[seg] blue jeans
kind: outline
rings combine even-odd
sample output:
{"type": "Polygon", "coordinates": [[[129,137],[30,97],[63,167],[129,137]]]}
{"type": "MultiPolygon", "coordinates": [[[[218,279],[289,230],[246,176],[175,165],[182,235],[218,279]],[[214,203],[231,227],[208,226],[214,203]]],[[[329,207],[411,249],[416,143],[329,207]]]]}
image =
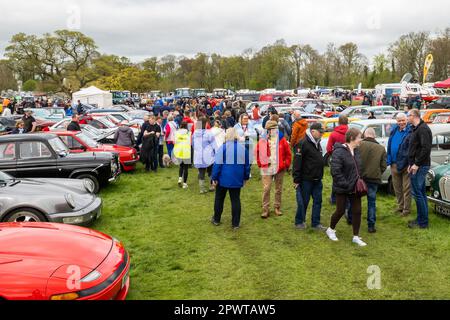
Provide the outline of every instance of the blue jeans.
{"type": "Polygon", "coordinates": [[[166,142],[166,144],[168,152],[169,157],[172,159],[172,153],[174,148],[174,144],[170,143],[170,144],[166,142]]]}
{"type": "Polygon", "coordinates": [[[321,180],[317,181],[303,181],[297,189],[297,211],[295,220],[295,224],[298,225],[305,223],[306,219],[306,215],[309,203],[311,197],[313,198],[312,219],[312,227],[317,227],[320,223],[320,218],[322,203],[322,198],[323,184],[321,180]]]}
{"type": "Polygon", "coordinates": [[[425,179],[428,172],[430,168],[428,165],[420,167],[415,175],[410,175],[411,183],[412,195],[416,201],[417,211],[417,222],[420,226],[424,227],[428,227],[428,205],[426,191],[426,186],[425,179]]]}
{"type": "Polygon", "coordinates": [[[368,188],[367,201],[368,199],[368,212],[367,217],[368,227],[370,228],[374,228],[376,223],[376,196],[378,189],[379,185],[374,183],[369,183],[365,182],[368,188]]]}

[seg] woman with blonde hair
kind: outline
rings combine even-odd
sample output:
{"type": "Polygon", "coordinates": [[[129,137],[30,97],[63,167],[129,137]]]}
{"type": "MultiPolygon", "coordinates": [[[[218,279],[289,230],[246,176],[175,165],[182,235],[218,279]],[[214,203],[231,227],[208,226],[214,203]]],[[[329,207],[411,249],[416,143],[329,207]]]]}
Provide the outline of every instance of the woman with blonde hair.
{"type": "Polygon", "coordinates": [[[243,143],[238,142],[238,135],[233,127],[226,131],[225,140],[225,144],[220,147],[216,152],[215,163],[213,167],[212,177],[213,183],[216,187],[214,210],[214,215],[211,220],[212,224],[219,226],[221,221],[221,217],[223,212],[225,198],[228,192],[230,194],[232,213],[232,226],[234,230],[240,229],[241,206],[241,202],[240,198],[241,190],[250,177],[250,165],[248,151],[243,143]]]}
{"type": "Polygon", "coordinates": [[[22,134],[27,133],[26,129],[24,127],[24,122],[21,120],[20,120],[16,122],[15,130],[14,128],[11,133],[12,134],[22,134]]]}

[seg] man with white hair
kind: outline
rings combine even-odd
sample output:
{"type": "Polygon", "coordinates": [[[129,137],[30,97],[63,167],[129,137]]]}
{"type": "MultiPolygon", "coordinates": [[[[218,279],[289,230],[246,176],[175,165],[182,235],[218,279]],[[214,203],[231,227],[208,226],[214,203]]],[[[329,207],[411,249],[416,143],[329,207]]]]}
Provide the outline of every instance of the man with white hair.
{"type": "Polygon", "coordinates": [[[411,132],[411,127],[407,121],[407,117],[405,113],[399,113],[396,118],[397,122],[397,126],[392,129],[388,143],[387,152],[387,165],[391,166],[392,184],[397,200],[398,205],[397,212],[403,217],[410,215],[411,205],[411,189],[410,178],[408,172],[408,161],[409,139],[411,132]]]}
{"type": "Polygon", "coordinates": [[[382,181],[382,175],[387,168],[387,153],[385,147],[380,144],[376,141],[376,134],[374,128],[368,128],[364,133],[364,139],[360,147],[360,152],[363,169],[361,175],[363,179],[366,183],[368,188],[368,192],[367,196],[368,200],[368,213],[367,217],[368,223],[368,229],[369,233],[375,233],[376,231],[375,225],[376,221],[376,195],[378,188],[382,181]]]}
{"type": "Polygon", "coordinates": [[[299,110],[295,110],[293,114],[294,118],[294,122],[292,126],[292,130],[290,142],[291,147],[295,147],[298,143],[306,137],[306,132],[308,128],[308,124],[306,120],[302,118],[302,114],[299,110]]]}

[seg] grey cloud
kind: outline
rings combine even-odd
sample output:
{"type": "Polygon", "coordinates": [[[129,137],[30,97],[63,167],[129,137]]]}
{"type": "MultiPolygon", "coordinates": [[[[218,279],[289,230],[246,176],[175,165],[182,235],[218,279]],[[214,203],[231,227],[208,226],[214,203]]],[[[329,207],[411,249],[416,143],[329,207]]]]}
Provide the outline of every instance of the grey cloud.
{"type": "Polygon", "coordinates": [[[65,28],[70,14],[67,10],[75,5],[81,12],[81,31],[94,38],[102,52],[127,56],[137,61],[146,57],[173,54],[193,55],[198,52],[215,52],[228,55],[237,54],[248,48],[258,49],[283,37],[289,43],[308,43],[321,51],[325,50],[328,42],[340,44],[351,41],[356,42],[363,53],[369,57],[382,51],[402,34],[413,31],[426,30],[433,31],[447,27],[450,2],[435,0],[421,1],[401,0],[397,1],[379,0],[375,2],[368,0],[327,1],[323,0],[305,1],[283,0],[274,1],[212,0],[90,0],[71,0],[59,1],[55,0],[13,1],[1,0],[0,7],[8,15],[3,15],[0,37],[0,57],[12,35],[19,32],[39,34],[65,28]]]}

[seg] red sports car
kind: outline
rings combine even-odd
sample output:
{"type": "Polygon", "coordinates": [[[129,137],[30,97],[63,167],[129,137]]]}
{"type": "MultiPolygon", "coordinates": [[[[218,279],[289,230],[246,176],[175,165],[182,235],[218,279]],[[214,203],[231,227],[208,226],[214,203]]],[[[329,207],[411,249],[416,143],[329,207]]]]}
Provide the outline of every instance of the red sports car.
{"type": "Polygon", "coordinates": [[[120,242],[102,233],[85,228],[61,224],[43,223],[0,223],[0,299],[13,300],[124,300],[129,290],[129,281],[130,259],[126,250],[120,242]]]}
{"type": "Polygon", "coordinates": [[[82,132],[68,131],[55,131],[51,133],[58,135],[62,139],[72,152],[114,152],[119,154],[119,160],[123,171],[133,171],[136,167],[136,163],[140,160],[136,150],[134,148],[115,145],[104,144],[100,144],[93,140],[82,132]]]}

